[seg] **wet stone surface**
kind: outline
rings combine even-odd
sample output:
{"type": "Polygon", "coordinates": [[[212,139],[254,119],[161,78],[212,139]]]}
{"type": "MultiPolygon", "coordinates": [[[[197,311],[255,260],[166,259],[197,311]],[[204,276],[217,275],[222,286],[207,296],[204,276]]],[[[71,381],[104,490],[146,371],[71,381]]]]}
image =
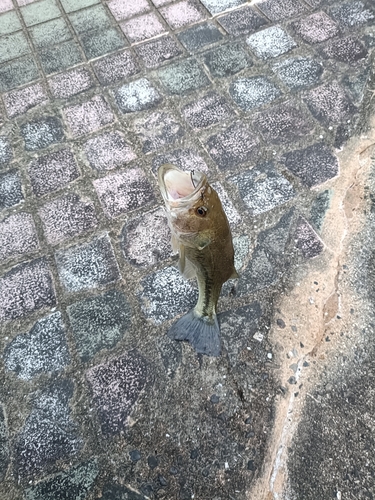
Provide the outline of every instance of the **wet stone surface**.
{"type": "Polygon", "coordinates": [[[182,111],[187,122],[194,128],[204,128],[234,117],[235,115],[229,104],[225,98],[215,93],[210,93],[184,107],[182,111]]]}
{"type": "Polygon", "coordinates": [[[82,104],[72,106],[65,109],[65,114],[67,122],[73,136],[76,137],[95,131],[114,120],[113,114],[106,100],[101,96],[95,96],[89,101],[85,102],[82,104]]]}
{"type": "Polygon", "coordinates": [[[0,261],[5,260],[10,257],[29,253],[39,248],[39,244],[34,221],[32,215],[28,213],[18,213],[7,217],[0,222],[0,261]]]}
{"type": "Polygon", "coordinates": [[[175,142],[184,135],[184,131],[180,123],[170,113],[155,111],[155,112],[147,115],[141,118],[136,119],[133,126],[134,130],[142,144],[142,149],[143,153],[148,153],[159,150],[167,145],[175,142]]]}
{"type": "Polygon", "coordinates": [[[204,61],[210,72],[213,77],[223,77],[235,74],[247,67],[252,65],[251,59],[249,55],[241,45],[232,43],[234,44],[222,45],[204,54],[204,61]]]}
{"type": "Polygon", "coordinates": [[[159,70],[158,75],[163,85],[169,94],[182,94],[190,92],[206,86],[210,83],[203,69],[195,59],[191,59],[183,62],[173,64],[165,69],[159,70]]]}
{"type": "Polygon", "coordinates": [[[25,149],[28,151],[36,151],[47,147],[53,144],[64,140],[64,134],[61,122],[57,117],[46,117],[39,120],[29,122],[21,126],[20,132],[24,139],[25,145],[25,149]]]}
{"type": "Polygon", "coordinates": [[[242,78],[234,81],[231,85],[229,91],[232,98],[239,107],[245,111],[250,111],[263,105],[270,103],[281,95],[280,89],[268,79],[264,77],[253,77],[251,78],[242,78]]]}
{"type": "Polygon", "coordinates": [[[296,46],[296,44],[292,37],[284,30],[279,26],[272,26],[274,27],[267,28],[257,33],[251,35],[245,40],[257,57],[265,60],[274,57],[276,57],[289,51],[296,46]]]}
{"type": "Polygon", "coordinates": [[[247,34],[257,30],[261,27],[267,23],[266,19],[253,10],[251,7],[247,6],[239,9],[219,17],[218,20],[223,27],[230,35],[237,36],[247,34]]]}
{"type": "Polygon", "coordinates": [[[85,153],[91,167],[92,168],[101,171],[111,170],[115,168],[120,167],[135,159],[136,155],[129,144],[125,140],[123,136],[118,132],[108,132],[95,137],[87,141],[84,146],[85,153]]]}
{"type": "Polygon", "coordinates": [[[0,210],[14,206],[21,202],[24,198],[22,190],[22,185],[20,176],[19,171],[15,170],[11,170],[4,173],[0,173],[0,210]]]}
{"type": "Polygon", "coordinates": [[[311,86],[319,82],[320,77],[323,72],[323,66],[315,60],[311,58],[295,57],[296,58],[291,58],[273,65],[273,69],[282,81],[292,89],[298,90],[302,88],[311,86]]]}
{"type": "Polygon", "coordinates": [[[122,112],[125,113],[140,111],[154,107],[160,103],[162,99],[161,96],[157,90],[146,78],[142,78],[121,87],[115,92],[115,96],[116,102],[122,112]]]}
{"type": "Polygon", "coordinates": [[[10,118],[21,115],[30,109],[40,104],[48,102],[48,97],[43,86],[39,83],[36,84],[26,88],[19,90],[15,90],[9,93],[4,96],[4,101],[7,113],[10,118]]]}

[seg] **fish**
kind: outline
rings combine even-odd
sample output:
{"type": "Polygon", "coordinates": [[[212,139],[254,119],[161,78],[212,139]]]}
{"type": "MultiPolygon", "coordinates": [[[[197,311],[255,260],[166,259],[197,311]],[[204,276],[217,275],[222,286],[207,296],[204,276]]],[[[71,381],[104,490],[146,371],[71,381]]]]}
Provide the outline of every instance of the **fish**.
{"type": "Polygon", "coordinates": [[[168,331],[168,335],[171,339],[188,341],[197,353],[213,356],[219,356],[221,351],[220,330],[216,312],[218,301],[222,286],[228,279],[239,277],[234,265],[234,251],[230,226],[217,192],[209,185],[207,177],[204,173],[197,171],[186,172],[171,164],[164,164],[158,168],[158,183],[165,205],[168,222],[171,232],[171,241],[173,250],[179,253],[179,270],[186,279],[197,278],[199,294],[197,303],[194,308],[175,322],[168,331]]]}

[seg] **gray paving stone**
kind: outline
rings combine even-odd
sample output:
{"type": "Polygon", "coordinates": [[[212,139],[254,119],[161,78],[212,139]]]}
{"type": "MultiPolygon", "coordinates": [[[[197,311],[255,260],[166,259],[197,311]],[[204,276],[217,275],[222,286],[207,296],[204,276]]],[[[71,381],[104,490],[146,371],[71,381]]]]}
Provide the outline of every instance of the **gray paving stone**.
{"type": "Polygon", "coordinates": [[[80,173],[75,159],[72,153],[69,149],[61,149],[41,156],[31,162],[28,166],[28,172],[34,194],[38,197],[61,188],[79,177],[80,173]]]}
{"type": "Polygon", "coordinates": [[[135,49],[137,53],[142,60],[146,68],[154,68],[167,61],[183,53],[182,49],[172,37],[168,35],[160,38],[154,41],[152,41],[136,46],[135,49]]]}
{"type": "Polygon", "coordinates": [[[15,468],[19,477],[29,477],[47,470],[59,460],[66,459],[77,454],[83,445],[77,424],[71,419],[69,401],[73,395],[74,384],[68,379],[59,379],[33,396],[33,408],[15,442],[14,448],[15,458],[15,468]]]}
{"type": "Polygon", "coordinates": [[[324,182],[338,175],[339,167],[337,158],[328,147],[321,143],[317,143],[304,149],[292,151],[284,155],[283,162],[288,169],[294,174],[301,179],[302,182],[309,187],[311,187],[324,182]]]}
{"type": "Polygon", "coordinates": [[[200,3],[195,0],[182,0],[182,1],[160,8],[159,11],[173,30],[181,28],[198,22],[204,19],[204,15],[203,10],[200,3]]]}
{"type": "Polygon", "coordinates": [[[154,12],[148,13],[121,23],[120,26],[127,38],[131,43],[138,42],[151,38],[166,32],[166,28],[162,23],[160,19],[154,12]]]}
{"type": "Polygon", "coordinates": [[[271,256],[281,263],[285,258],[285,251],[291,239],[290,230],[295,218],[295,209],[293,208],[284,213],[275,226],[261,232],[258,236],[257,244],[271,256]]]}
{"type": "Polygon", "coordinates": [[[249,161],[255,161],[259,153],[259,140],[251,130],[247,124],[240,122],[236,122],[224,131],[216,135],[211,136],[207,142],[207,149],[210,155],[214,160],[220,169],[226,170],[235,169],[240,164],[249,161]]]}
{"type": "Polygon", "coordinates": [[[183,115],[190,126],[197,129],[209,127],[225,120],[229,120],[236,116],[226,99],[222,96],[214,92],[210,92],[204,96],[184,106],[182,110],[183,115]]]}
{"type": "Polygon", "coordinates": [[[142,310],[147,318],[151,319],[155,324],[160,324],[193,307],[196,303],[198,295],[196,288],[193,287],[190,281],[184,279],[175,267],[168,267],[154,273],[150,274],[142,280],[140,285],[142,290],[139,294],[142,310]]]}
{"type": "Polygon", "coordinates": [[[158,105],[162,101],[162,97],[156,88],[151,84],[149,80],[145,78],[139,79],[124,85],[114,92],[115,99],[118,106],[123,113],[127,113],[139,111],[152,108],[158,105]]]}
{"type": "Polygon", "coordinates": [[[212,186],[216,191],[219,196],[222,206],[227,217],[229,223],[232,227],[236,225],[241,219],[241,217],[231,201],[227,193],[224,189],[221,183],[217,182],[213,182],[212,186]]]}
{"type": "Polygon", "coordinates": [[[48,75],[57,72],[63,71],[79,63],[83,60],[78,44],[74,41],[67,41],[49,48],[44,49],[39,52],[39,56],[44,72],[48,75]]]}
{"type": "Polygon", "coordinates": [[[203,5],[206,7],[209,12],[213,15],[217,14],[231,8],[237,7],[247,2],[245,1],[247,0],[202,0],[203,5]]]}
{"type": "Polygon", "coordinates": [[[237,186],[241,197],[248,208],[251,215],[258,215],[273,209],[285,203],[293,198],[296,194],[291,184],[282,175],[278,173],[273,164],[268,162],[258,165],[252,169],[230,178],[229,180],[237,186]]]}
{"type": "Polygon", "coordinates": [[[218,21],[222,26],[230,35],[234,36],[238,36],[254,32],[267,23],[267,22],[260,14],[256,12],[250,7],[246,5],[246,7],[239,9],[222,16],[218,18],[218,21]]]}
{"type": "Polygon", "coordinates": [[[61,370],[70,363],[70,357],[66,339],[64,326],[60,312],[55,312],[37,321],[29,332],[16,336],[6,347],[4,351],[4,363],[7,370],[14,371],[18,377],[24,380],[30,380],[41,373],[56,372],[61,370]]]}
{"type": "Polygon", "coordinates": [[[121,235],[121,247],[125,257],[132,265],[144,267],[152,266],[162,261],[171,256],[172,252],[171,247],[171,236],[167,221],[167,217],[163,208],[158,209],[131,220],[124,225],[121,235]]]}
{"type": "Polygon", "coordinates": [[[34,45],[38,49],[43,48],[63,42],[72,39],[72,34],[65,20],[61,18],[58,18],[42,24],[40,24],[35,26],[29,30],[30,35],[34,45]]]}
{"type": "Polygon", "coordinates": [[[184,131],[180,123],[169,113],[161,111],[156,111],[134,120],[133,127],[135,133],[142,144],[142,149],[143,153],[148,153],[153,151],[157,151],[168,144],[172,144],[182,137],[184,135],[184,131]]]}
{"type": "Polygon", "coordinates": [[[357,38],[353,37],[348,37],[335,40],[329,41],[326,47],[323,48],[322,51],[328,58],[332,58],[339,61],[344,62],[349,64],[354,63],[364,58],[368,55],[368,51],[357,38]]]}
{"type": "Polygon", "coordinates": [[[39,244],[34,221],[32,216],[30,213],[20,212],[21,213],[11,214],[0,222],[0,260],[5,260],[11,257],[18,256],[32,252],[39,248],[39,244]]]}
{"type": "Polygon", "coordinates": [[[77,351],[82,361],[88,361],[98,352],[103,349],[111,349],[122,339],[130,326],[132,314],[131,308],[124,294],[116,290],[112,290],[98,296],[88,298],[70,305],[67,309],[76,345],[77,351]]]}
{"type": "Polygon", "coordinates": [[[148,500],[143,494],[137,492],[133,489],[131,489],[123,485],[116,484],[110,483],[106,483],[103,488],[103,493],[102,500],[124,500],[148,500]]]}
{"type": "Polygon", "coordinates": [[[87,379],[91,387],[93,399],[101,426],[102,433],[106,435],[111,434],[116,434],[124,430],[126,426],[128,416],[130,415],[135,404],[146,385],[148,376],[148,364],[144,358],[135,350],[128,352],[121,357],[115,358],[106,364],[97,365],[86,372],[87,379]]]}
{"type": "Polygon", "coordinates": [[[73,12],[100,2],[100,0],[60,0],[64,10],[67,13],[73,12]]]}
{"type": "Polygon", "coordinates": [[[272,21],[275,22],[289,18],[294,17],[303,13],[307,11],[305,5],[299,0],[262,0],[257,3],[257,7],[272,21]]]}
{"type": "Polygon", "coordinates": [[[323,65],[314,59],[307,57],[298,57],[298,56],[274,64],[272,68],[277,74],[280,79],[289,87],[294,90],[298,90],[304,88],[309,87],[318,83],[323,72],[323,65]]]}
{"type": "Polygon", "coordinates": [[[275,284],[278,280],[278,275],[275,263],[267,254],[265,250],[258,246],[257,246],[252,254],[252,258],[246,269],[242,272],[238,283],[237,290],[238,295],[241,296],[267,288],[275,284]]]}
{"type": "Polygon", "coordinates": [[[212,76],[217,77],[223,77],[233,75],[244,69],[244,68],[252,66],[252,62],[249,55],[241,45],[234,43],[226,45],[222,45],[204,54],[204,61],[212,76]]]}
{"type": "Polygon", "coordinates": [[[125,3],[121,0],[112,0],[108,2],[108,6],[116,20],[120,20],[135,16],[135,15],[143,13],[150,10],[150,4],[145,0],[137,0],[133,2],[125,2],[125,3]]]}
{"type": "Polygon", "coordinates": [[[47,147],[53,144],[64,140],[64,132],[60,120],[53,116],[46,116],[46,117],[20,125],[20,131],[25,143],[25,149],[28,151],[36,151],[47,147]]]}
{"type": "Polygon", "coordinates": [[[259,76],[237,79],[232,82],[229,88],[230,95],[238,106],[245,111],[250,111],[256,108],[269,103],[281,96],[281,90],[270,80],[267,77],[259,76]]]}
{"type": "Polygon", "coordinates": [[[87,158],[92,169],[100,171],[112,170],[112,169],[123,166],[135,159],[136,155],[132,148],[127,143],[122,135],[118,132],[108,132],[88,140],[83,147],[87,158]]]}
{"type": "Polygon", "coordinates": [[[7,114],[9,118],[13,118],[22,114],[40,104],[48,103],[48,96],[42,84],[37,83],[29,87],[24,88],[20,90],[14,90],[3,96],[3,98],[7,114]]]}
{"type": "Polygon", "coordinates": [[[208,169],[207,165],[205,161],[202,157],[197,151],[193,149],[188,148],[186,149],[177,149],[167,153],[160,155],[154,156],[152,163],[152,171],[157,178],[157,171],[160,166],[165,163],[171,163],[186,171],[197,170],[208,173],[208,169]]]}
{"type": "Polygon", "coordinates": [[[32,312],[47,307],[53,307],[56,303],[56,298],[52,278],[46,258],[43,257],[29,262],[20,264],[14,267],[0,278],[0,295],[2,298],[0,305],[0,321],[5,321],[23,317],[32,312]]]}
{"type": "Polygon", "coordinates": [[[67,249],[60,250],[55,253],[55,257],[60,280],[67,291],[72,292],[99,287],[119,280],[121,276],[110,240],[107,234],[95,237],[87,243],[73,246],[67,249]]]}
{"type": "Polygon", "coordinates": [[[280,144],[285,145],[307,136],[312,133],[314,129],[314,125],[311,119],[306,112],[297,106],[294,101],[288,101],[269,108],[265,111],[259,113],[255,116],[254,123],[255,129],[259,131],[267,143],[280,144]]]}
{"type": "Polygon", "coordinates": [[[95,5],[69,14],[68,16],[71,24],[78,35],[90,31],[98,30],[111,27],[111,19],[104,6],[100,4],[101,5],[95,5]]]}
{"type": "Polygon", "coordinates": [[[192,27],[187,30],[180,33],[177,36],[179,40],[184,46],[188,50],[191,52],[198,50],[221,40],[223,37],[222,33],[219,30],[215,25],[209,23],[205,23],[197,26],[192,27]]]}
{"type": "Polygon", "coordinates": [[[170,65],[169,66],[158,71],[158,76],[169,94],[183,94],[197,90],[210,84],[210,83],[203,69],[195,59],[190,59],[170,65]]]}
{"type": "Polygon", "coordinates": [[[0,169],[2,169],[9,164],[13,157],[12,147],[11,146],[10,142],[6,136],[0,136],[0,169]]]}
{"type": "Polygon", "coordinates": [[[99,81],[103,85],[113,84],[122,80],[139,72],[139,67],[135,57],[131,51],[126,51],[108,56],[92,64],[99,81]]]}
{"type": "Polygon", "coordinates": [[[325,125],[336,125],[351,116],[355,110],[354,106],[351,102],[344,89],[335,80],[331,83],[326,83],[305,93],[304,99],[312,114],[325,125]]]}
{"type": "Polygon", "coordinates": [[[123,35],[119,29],[112,27],[113,28],[106,27],[106,28],[94,31],[87,32],[80,35],[80,42],[86,55],[87,59],[93,59],[117,50],[124,47],[127,43],[123,35]]]}
{"type": "Polygon", "coordinates": [[[55,1],[56,0],[42,0],[42,1],[24,6],[23,5],[20,9],[21,14],[25,23],[27,27],[55,18],[59,17],[61,13],[55,1]]]}
{"type": "Polygon", "coordinates": [[[39,73],[33,57],[28,56],[0,65],[0,91],[2,92],[10,90],[35,80],[39,77],[39,73]]]}
{"type": "Polygon", "coordinates": [[[304,218],[300,216],[298,220],[295,235],[296,247],[301,250],[302,254],[305,258],[313,258],[320,254],[323,250],[324,246],[322,242],[319,237],[310,225],[304,218]]]}
{"type": "Polygon", "coordinates": [[[20,21],[15,11],[10,11],[0,15],[0,36],[15,32],[22,29],[22,26],[20,21]]]}
{"type": "Polygon", "coordinates": [[[370,22],[373,23],[375,18],[374,10],[367,8],[364,2],[360,1],[350,1],[339,4],[334,6],[330,9],[330,13],[335,21],[336,21],[343,27],[348,28],[352,28],[366,24],[370,22]]]}
{"type": "Polygon", "coordinates": [[[91,74],[84,66],[83,68],[74,69],[62,74],[57,75],[50,78],[48,80],[49,87],[54,97],[60,99],[67,99],[93,87],[94,83],[91,74]]]}
{"type": "Polygon", "coordinates": [[[249,46],[256,55],[262,59],[266,60],[272,57],[276,57],[289,51],[297,46],[296,42],[293,39],[284,29],[277,25],[276,26],[272,26],[249,36],[246,41],[249,46]]]}
{"type": "Polygon", "coordinates": [[[99,473],[99,467],[97,461],[94,459],[71,468],[68,471],[59,473],[52,477],[38,483],[30,487],[25,490],[25,500],[65,500],[69,498],[76,500],[85,500],[90,491],[93,487],[96,479],[99,473]]]}
{"type": "Polygon", "coordinates": [[[114,121],[114,116],[110,106],[102,95],[97,95],[88,101],[78,104],[70,106],[64,109],[65,118],[71,132],[74,137],[78,137],[95,131],[114,121]]]}
{"type": "Polygon", "coordinates": [[[168,337],[167,335],[162,335],[157,341],[157,346],[162,362],[167,373],[168,377],[173,378],[181,364],[182,358],[182,346],[180,342],[176,342],[168,337]]]}
{"type": "Polygon", "coordinates": [[[22,31],[16,33],[5,36],[0,38],[0,63],[13,59],[17,58],[30,52],[30,48],[27,40],[22,31]]]}
{"type": "Polygon", "coordinates": [[[332,190],[328,189],[318,193],[318,194],[312,204],[310,211],[310,220],[316,229],[320,230],[322,228],[327,210],[329,209],[331,202],[332,194],[332,190]]]}
{"type": "Polygon", "coordinates": [[[322,42],[336,36],[340,31],[336,23],[324,12],[317,12],[291,24],[294,29],[303,40],[311,44],[322,42]]]}
{"type": "Polygon", "coordinates": [[[9,463],[10,459],[9,440],[8,428],[7,425],[6,418],[3,405],[0,404],[0,480],[2,481],[4,480],[9,463]]]}
{"type": "Polygon", "coordinates": [[[42,222],[45,236],[48,243],[53,245],[69,239],[84,232],[96,227],[98,223],[93,203],[89,200],[80,198],[76,193],[68,193],[61,197],[48,202],[41,207],[38,212],[42,222]]]}
{"type": "Polygon", "coordinates": [[[0,210],[14,206],[24,200],[22,189],[22,184],[20,174],[18,170],[14,169],[4,173],[0,173],[0,210]]]}

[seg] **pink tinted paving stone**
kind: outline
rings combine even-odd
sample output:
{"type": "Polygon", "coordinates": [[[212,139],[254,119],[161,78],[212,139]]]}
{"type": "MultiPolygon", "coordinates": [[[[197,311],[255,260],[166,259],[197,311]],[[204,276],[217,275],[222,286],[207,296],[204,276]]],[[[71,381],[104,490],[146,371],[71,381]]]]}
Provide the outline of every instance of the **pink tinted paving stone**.
{"type": "Polygon", "coordinates": [[[276,57],[289,51],[297,46],[297,45],[291,36],[283,29],[279,26],[273,26],[271,27],[250,35],[246,40],[246,42],[255,54],[256,56],[266,60],[267,58],[276,57]]]}
{"type": "Polygon", "coordinates": [[[142,391],[145,387],[148,379],[148,370],[146,361],[137,351],[133,350],[128,352],[120,357],[113,359],[106,364],[102,364],[88,370],[86,374],[87,379],[91,387],[94,403],[100,423],[102,432],[106,435],[116,434],[124,430],[127,425],[127,420],[142,391]]]}
{"type": "Polygon", "coordinates": [[[32,215],[28,213],[21,212],[7,217],[0,222],[0,260],[5,260],[12,257],[29,253],[39,248],[39,244],[36,232],[35,224],[32,215]]]}
{"type": "Polygon", "coordinates": [[[115,83],[139,72],[138,64],[134,55],[129,51],[124,51],[124,52],[109,56],[106,57],[94,63],[93,64],[94,70],[101,84],[106,85],[115,83]]]}
{"type": "Polygon", "coordinates": [[[44,229],[44,233],[49,244],[55,244],[64,241],[95,227],[97,224],[97,220],[93,203],[91,201],[82,199],[76,193],[69,193],[60,198],[48,202],[39,209],[39,215],[42,221],[44,229]]]}
{"type": "Polygon", "coordinates": [[[104,234],[93,239],[89,242],[82,245],[73,246],[67,249],[56,251],[55,257],[60,280],[67,291],[72,292],[103,286],[121,279],[120,272],[108,234],[104,234]]]}
{"type": "Polygon", "coordinates": [[[0,173],[0,210],[14,206],[21,202],[24,198],[23,194],[22,189],[21,177],[19,171],[14,169],[9,171],[5,173],[0,173]]]}
{"type": "Polygon", "coordinates": [[[296,244],[294,245],[301,250],[302,254],[305,258],[313,258],[320,254],[323,250],[324,246],[321,240],[317,234],[310,225],[304,218],[300,216],[298,220],[295,235],[296,244]]]}
{"type": "Polygon", "coordinates": [[[120,24],[121,29],[127,37],[131,42],[137,42],[153,37],[162,33],[166,31],[166,30],[162,23],[154,12],[137,17],[133,18],[120,24]]]}
{"type": "Polygon", "coordinates": [[[4,96],[4,102],[7,113],[10,119],[26,112],[30,109],[40,104],[48,102],[48,97],[42,84],[38,83],[37,84],[18,90],[12,91],[5,95],[4,96]]]}
{"type": "Polygon", "coordinates": [[[92,99],[81,104],[79,104],[65,108],[65,112],[66,120],[74,137],[78,137],[95,131],[108,124],[114,121],[114,117],[110,107],[106,100],[101,96],[94,96],[92,99]]]}
{"type": "Polygon", "coordinates": [[[164,260],[172,255],[171,242],[170,244],[171,236],[170,231],[168,226],[166,214],[163,208],[158,208],[157,210],[147,213],[128,222],[124,225],[121,236],[121,246],[125,257],[132,265],[144,267],[151,266],[157,263],[164,260]]]}
{"type": "Polygon", "coordinates": [[[65,99],[87,90],[93,86],[92,76],[86,68],[78,68],[70,71],[66,73],[57,75],[48,79],[48,83],[52,93],[55,98],[65,99]]]}
{"type": "MultiPolygon", "coordinates": [[[[348,28],[360,26],[369,22],[370,21],[374,21],[375,17],[374,9],[368,9],[363,1],[350,1],[348,2],[342,2],[336,5],[331,8],[330,13],[335,21],[336,21],[342,26],[348,28]]],[[[372,1],[369,5],[374,5],[372,1]]]]}
{"type": "Polygon", "coordinates": [[[199,152],[193,149],[177,149],[162,155],[155,156],[152,162],[152,171],[156,178],[157,176],[157,171],[160,166],[166,163],[171,163],[186,171],[197,170],[207,173],[209,170],[205,161],[199,152]]]}
{"type": "Polygon", "coordinates": [[[219,22],[230,35],[237,36],[253,32],[258,30],[262,26],[268,22],[264,18],[252,9],[252,8],[248,6],[229,13],[218,18],[219,22]]]}
{"type": "Polygon", "coordinates": [[[162,98],[157,89],[156,89],[145,77],[122,86],[114,92],[115,99],[118,106],[123,113],[127,113],[145,110],[156,106],[161,102],[162,98]]]}
{"type": "Polygon", "coordinates": [[[192,127],[197,129],[209,127],[220,122],[234,117],[235,113],[225,98],[216,93],[210,92],[210,93],[202,97],[183,107],[182,110],[184,116],[187,121],[192,127]]]}
{"type": "Polygon", "coordinates": [[[29,262],[20,264],[14,267],[0,279],[0,296],[2,299],[0,302],[0,321],[10,320],[26,316],[27,314],[45,307],[53,307],[56,303],[55,293],[52,278],[46,258],[40,258],[29,262]]]}
{"type": "Polygon", "coordinates": [[[141,118],[134,120],[134,132],[137,134],[143,145],[142,150],[145,153],[155,151],[168,144],[171,144],[184,135],[184,131],[179,122],[176,121],[173,116],[165,112],[155,112],[141,118]]]}
{"type": "Polygon", "coordinates": [[[136,158],[136,154],[126,142],[123,136],[118,132],[109,132],[88,140],[85,144],[84,149],[91,168],[101,171],[110,170],[117,167],[123,166],[136,158]]]}
{"type": "Polygon", "coordinates": [[[285,19],[299,15],[307,10],[305,6],[300,0],[262,0],[256,3],[256,5],[271,21],[277,21],[285,19]]]}
{"type": "Polygon", "coordinates": [[[116,20],[120,20],[129,18],[136,15],[150,10],[150,5],[147,0],[134,0],[130,1],[118,0],[111,0],[108,2],[108,6],[116,20]]]}
{"type": "Polygon", "coordinates": [[[12,0],[0,0],[0,13],[8,11],[14,9],[14,6],[12,0]]]}
{"type": "Polygon", "coordinates": [[[170,36],[166,36],[158,39],[154,41],[148,42],[138,46],[135,49],[140,57],[143,61],[144,65],[148,68],[156,67],[164,62],[173,58],[181,54],[182,50],[174,39],[170,36]]]}
{"type": "Polygon", "coordinates": [[[134,168],[98,179],[93,181],[94,186],[97,192],[104,211],[107,216],[112,218],[150,203],[155,199],[153,189],[142,170],[138,168],[134,168]]]}
{"type": "Polygon", "coordinates": [[[346,37],[346,38],[335,40],[329,41],[326,47],[322,49],[323,52],[327,57],[336,59],[336,60],[348,63],[353,63],[357,61],[366,57],[368,53],[366,49],[358,39],[353,37],[346,37]]]}
{"type": "Polygon", "coordinates": [[[198,3],[193,0],[182,0],[184,1],[177,2],[165,7],[160,8],[160,12],[173,30],[189,25],[193,24],[199,21],[205,19],[201,8],[198,3]]]}
{"type": "Polygon", "coordinates": [[[38,196],[43,196],[43,195],[61,188],[67,184],[80,176],[80,173],[75,159],[72,153],[69,149],[62,149],[40,157],[32,161],[28,167],[28,171],[33,191],[38,196]]]}
{"type": "Polygon", "coordinates": [[[318,12],[292,23],[293,28],[304,41],[313,44],[327,40],[333,37],[339,33],[339,29],[336,23],[324,12],[318,12]]]}

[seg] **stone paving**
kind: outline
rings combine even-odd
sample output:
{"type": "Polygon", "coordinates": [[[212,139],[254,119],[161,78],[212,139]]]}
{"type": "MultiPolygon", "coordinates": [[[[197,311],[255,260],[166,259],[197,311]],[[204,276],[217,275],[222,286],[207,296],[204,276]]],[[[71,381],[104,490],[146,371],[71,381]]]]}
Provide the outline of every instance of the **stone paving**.
{"type": "Polygon", "coordinates": [[[295,267],[324,255],[325,245],[319,234],[330,199],[325,183],[340,174],[337,152],[354,132],[366,94],[375,37],[375,7],[373,1],[263,0],[248,2],[241,0],[0,0],[0,321],[1,337],[0,442],[0,497],[6,500],[113,499],[242,499],[261,470],[274,416],[274,401],[280,389],[275,382],[268,331],[274,314],[273,301],[288,283],[295,267]],[[193,306],[198,295],[194,282],[185,281],[178,273],[155,176],[157,167],[168,160],[185,169],[204,170],[219,192],[232,227],[240,279],[225,285],[220,303],[223,352],[219,359],[198,358],[188,346],[170,341],[165,332],[176,317],[193,306]]]}

